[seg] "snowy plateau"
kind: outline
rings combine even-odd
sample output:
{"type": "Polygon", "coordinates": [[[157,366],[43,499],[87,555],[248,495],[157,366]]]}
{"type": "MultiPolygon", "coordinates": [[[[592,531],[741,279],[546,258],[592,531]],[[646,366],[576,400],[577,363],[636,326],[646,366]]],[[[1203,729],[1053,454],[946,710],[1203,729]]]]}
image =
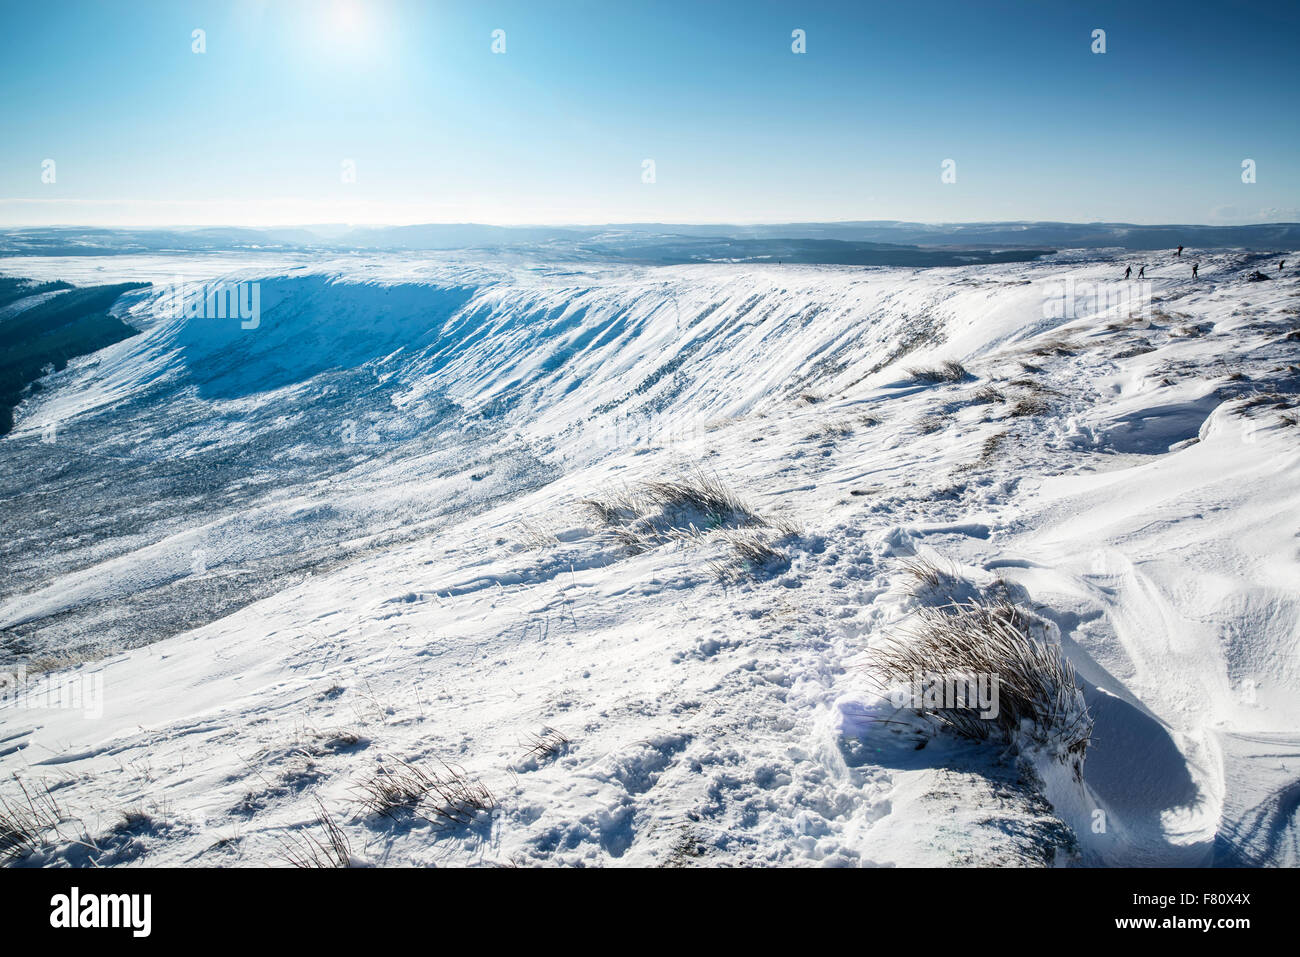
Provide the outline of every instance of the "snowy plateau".
{"type": "MultiPolygon", "coordinates": [[[[1142,285],[1121,280],[1136,253],[1088,249],[1017,262],[934,268],[737,264],[536,263],[451,253],[34,256],[0,261],[0,274],[86,286],[139,282],[111,311],[139,333],[71,361],[23,398],[0,445],[0,673],[0,793],[11,827],[7,862],[21,866],[352,864],[358,866],[1040,866],[1297,865],[1300,844],[1300,278],[1243,250],[1199,251],[1196,281],[1187,256],[1149,255],[1142,285]],[[1015,604],[1074,669],[1093,729],[1081,762],[995,738],[971,741],[921,715],[900,713],[871,672],[873,651],[907,636],[926,607],[996,597],[1015,604]],[[260,318],[186,318],[162,307],[174,283],[255,283],[260,318]],[[672,492],[711,488],[728,505],[692,516],[672,492]]],[[[0,324],[34,305],[30,296],[3,308],[0,324]]]]}

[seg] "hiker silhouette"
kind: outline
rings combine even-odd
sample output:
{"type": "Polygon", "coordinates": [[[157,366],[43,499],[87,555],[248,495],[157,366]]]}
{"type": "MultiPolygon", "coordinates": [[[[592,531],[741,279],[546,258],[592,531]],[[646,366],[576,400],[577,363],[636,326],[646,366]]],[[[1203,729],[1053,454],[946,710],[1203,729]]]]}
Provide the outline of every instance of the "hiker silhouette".
{"type": "Polygon", "coordinates": [[[1142,265],[1139,270],[1138,277],[1139,279],[1144,278],[1145,269],[1145,265],[1142,265]]]}
{"type": "Polygon", "coordinates": [[[1176,256],[1180,257],[1183,250],[1185,246],[1179,245],[1175,254],[1176,256]]]}
{"type": "Polygon", "coordinates": [[[1126,280],[1130,278],[1132,271],[1131,266],[1126,268],[1125,276],[1124,277],[1126,280]]]}
{"type": "Polygon", "coordinates": [[[1192,277],[1193,279],[1197,278],[1199,264],[1193,264],[1192,271],[1192,277]]]}

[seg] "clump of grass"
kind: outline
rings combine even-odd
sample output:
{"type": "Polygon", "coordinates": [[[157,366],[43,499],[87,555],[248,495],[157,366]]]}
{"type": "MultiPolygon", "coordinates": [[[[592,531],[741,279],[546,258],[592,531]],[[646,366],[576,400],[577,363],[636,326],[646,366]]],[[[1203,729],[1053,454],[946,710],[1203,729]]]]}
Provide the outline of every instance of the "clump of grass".
{"type": "Polygon", "coordinates": [[[524,754],[525,759],[545,760],[564,753],[571,742],[569,738],[555,729],[547,726],[541,732],[530,735],[527,749],[524,754]]]}
{"type": "Polygon", "coordinates": [[[774,548],[764,539],[753,536],[735,536],[731,543],[738,558],[748,566],[759,567],[786,561],[785,554],[774,548]]]}
{"type": "Polygon", "coordinates": [[[932,383],[955,382],[963,381],[971,376],[961,363],[954,360],[946,360],[939,367],[927,368],[914,368],[908,370],[908,375],[915,380],[932,383]]]}
{"type": "Polygon", "coordinates": [[[719,533],[726,544],[728,552],[725,556],[706,563],[716,578],[723,582],[736,582],[745,578],[787,569],[791,562],[789,554],[778,546],[781,542],[799,535],[799,529],[782,519],[767,523],[765,529],[742,529],[724,530],[719,533]]]}
{"type": "Polygon", "coordinates": [[[496,798],[486,786],[468,777],[462,769],[443,764],[441,770],[431,770],[396,759],[382,765],[377,772],[354,787],[358,802],[368,813],[383,817],[395,817],[401,810],[413,813],[439,828],[463,827],[474,823],[496,808],[496,798]]]}
{"type": "Polygon", "coordinates": [[[997,677],[997,714],[985,717],[971,707],[949,707],[945,700],[931,707],[915,701],[922,712],[959,736],[977,741],[997,737],[1018,749],[1043,751],[1062,763],[1070,763],[1078,779],[1094,725],[1074,670],[1056,645],[1033,636],[1028,616],[1012,602],[1002,597],[921,608],[908,632],[887,639],[871,651],[870,674],[883,690],[913,683],[928,677],[970,680],[977,676],[997,677]]]}
{"type": "Polygon", "coordinates": [[[156,825],[155,814],[142,804],[126,808],[119,812],[120,819],[117,827],[118,831],[136,831],[150,828],[156,825]]]}
{"type": "Polygon", "coordinates": [[[667,542],[699,537],[717,529],[765,526],[771,524],[730,490],[714,475],[697,472],[680,480],[644,482],[620,491],[581,500],[580,504],[626,548],[629,554],[638,554],[667,542]]]}
{"type": "Polygon", "coordinates": [[[1265,406],[1277,409],[1287,409],[1291,407],[1296,397],[1287,394],[1274,391],[1257,391],[1242,398],[1236,410],[1241,413],[1265,406]]]}
{"type": "Polygon", "coordinates": [[[1075,354],[1075,347],[1071,343],[1061,340],[1050,340],[1036,346],[1029,350],[1029,354],[1036,357],[1059,356],[1067,356],[1075,354]]]}
{"type": "Polygon", "coordinates": [[[355,748],[368,746],[370,740],[356,730],[345,728],[338,728],[324,734],[319,744],[324,753],[333,753],[349,751],[355,748]]]}
{"type": "Polygon", "coordinates": [[[0,864],[8,864],[63,839],[59,836],[59,826],[70,819],[47,787],[31,787],[15,774],[13,778],[19,793],[13,797],[0,796],[0,864]]]}
{"type": "Polygon", "coordinates": [[[319,797],[314,797],[318,812],[315,824],[322,832],[321,837],[309,832],[291,835],[284,848],[282,856],[292,866],[300,868],[343,868],[351,865],[353,858],[350,843],[345,833],[326,808],[319,797]]]}
{"type": "Polygon", "coordinates": [[[922,434],[930,434],[941,430],[947,425],[949,417],[941,413],[931,413],[920,417],[915,421],[915,425],[918,431],[922,434]]]}
{"type": "Polygon", "coordinates": [[[986,438],[981,447],[981,453],[977,463],[979,465],[986,465],[991,462],[999,450],[1002,444],[1008,437],[1011,433],[1005,432],[996,433],[986,438]]]}
{"type": "Polygon", "coordinates": [[[1017,400],[1008,411],[1008,415],[1012,417],[1020,417],[1040,415],[1048,412],[1050,407],[1047,402],[1037,395],[1030,395],[1017,400]]]}
{"type": "Polygon", "coordinates": [[[1147,342],[1143,342],[1126,349],[1121,350],[1113,354],[1112,359],[1119,360],[1129,358],[1151,353],[1156,351],[1156,347],[1147,342]]]}
{"type": "Polygon", "coordinates": [[[805,437],[809,440],[822,438],[832,440],[838,438],[844,438],[852,435],[852,428],[844,424],[827,421],[819,424],[815,430],[805,437]]]}
{"type": "Polygon", "coordinates": [[[764,537],[750,534],[733,534],[728,536],[728,541],[737,557],[746,564],[753,567],[760,567],[776,562],[785,562],[785,554],[774,548],[764,537]]]}
{"type": "Polygon", "coordinates": [[[638,554],[669,542],[700,543],[720,535],[729,547],[730,558],[707,562],[719,580],[735,580],[743,575],[789,565],[789,558],[775,543],[799,534],[794,526],[782,520],[765,518],[714,477],[698,472],[693,476],[677,481],[646,482],[603,497],[583,500],[581,504],[631,554],[638,554]]]}
{"type": "Polygon", "coordinates": [[[971,400],[973,404],[981,404],[1002,403],[1006,401],[1005,395],[992,385],[985,385],[976,390],[972,393],[971,400]]]}
{"type": "Polygon", "coordinates": [[[1009,384],[1015,387],[1024,389],[1037,394],[1059,394],[1057,390],[1053,389],[1037,379],[1030,377],[1023,377],[1012,380],[1009,384]]]}
{"type": "Polygon", "coordinates": [[[742,524],[758,524],[760,520],[751,508],[741,500],[715,476],[698,472],[693,475],[679,480],[640,483],[632,492],[623,498],[585,499],[582,503],[590,508],[598,517],[607,522],[618,518],[623,512],[641,510],[646,504],[676,508],[693,509],[721,522],[730,519],[740,519],[742,524]]]}
{"type": "Polygon", "coordinates": [[[918,557],[902,562],[905,572],[915,583],[912,593],[916,595],[928,591],[950,590],[956,579],[956,575],[953,571],[941,568],[933,562],[923,558],[918,557]]]}

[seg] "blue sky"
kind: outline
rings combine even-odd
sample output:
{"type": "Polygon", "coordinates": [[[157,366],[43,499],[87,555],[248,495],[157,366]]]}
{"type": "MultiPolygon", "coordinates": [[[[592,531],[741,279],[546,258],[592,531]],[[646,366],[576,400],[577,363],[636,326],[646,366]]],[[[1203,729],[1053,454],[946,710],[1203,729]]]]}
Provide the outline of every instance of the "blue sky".
{"type": "Polygon", "coordinates": [[[128,2],[52,0],[31,4],[4,0],[0,66],[0,224],[232,224],[474,222],[500,223],[759,222],[885,219],[956,221],[1029,219],[1222,223],[1300,220],[1299,3],[893,2],[889,3],[653,2],[370,0],[247,0],[128,2]],[[791,52],[793,29],[805,30],[807,53],[791,52]],[[1091,52],[1095,28],[1106,30],[1106,53],[1091,52]],[[1242,183],[1242,160],[1256,162],[1256,183],[1242,183]],[[940,182],[945,159],[956,162],[956,183],[940,182]],[[192,52],[192,30],[206,32],[206,53],[192,52]],[[490,50],[496,29],[505,30],[505,54],[490,50]],[[343,161],[355,163],[355,182],[343,182],[343,161]],[[646,159],[654,160],[655,182],[642,182],[646,159]],[[54,160],[54,182],[41,181],[46,159],[54,160]]]}

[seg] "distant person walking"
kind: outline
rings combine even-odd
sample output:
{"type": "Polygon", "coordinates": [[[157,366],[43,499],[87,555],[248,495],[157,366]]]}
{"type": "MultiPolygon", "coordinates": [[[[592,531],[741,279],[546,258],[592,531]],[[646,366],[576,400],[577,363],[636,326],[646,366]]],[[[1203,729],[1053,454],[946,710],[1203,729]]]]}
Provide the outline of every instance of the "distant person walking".
{"type": "Polygon", "coordinates": [[[1199,264],[1193,264],[1192,269],[1192,278],[1195,279],[1197,278],[1199,264]]]}
{"type": "Polygon", "coordinates": [[[1279,272],[1280,272],[1284,269],[1285,261],[1286,260],[1283,260],[1279,262],[1279,272]]]}
{"type": "Polygon", "coordinates": [[[1181,257],[1181,254],[1184,248],[1184,245],[1179,245],[1175,254],[1177,257],[1181,257]]]}
{"type": "Polygon", "coordinates": [[[1126,268],[1125,276],[1124,277],[1126,280],[1130,278],[1132,271],[1131,266],[1126,268]]]}
{"type": "Polygon", "coordinates": [[[1145,265],[1142,265],[1139,270],[1138,278],[1143,280],[1145,271],[1145,265]]]}

